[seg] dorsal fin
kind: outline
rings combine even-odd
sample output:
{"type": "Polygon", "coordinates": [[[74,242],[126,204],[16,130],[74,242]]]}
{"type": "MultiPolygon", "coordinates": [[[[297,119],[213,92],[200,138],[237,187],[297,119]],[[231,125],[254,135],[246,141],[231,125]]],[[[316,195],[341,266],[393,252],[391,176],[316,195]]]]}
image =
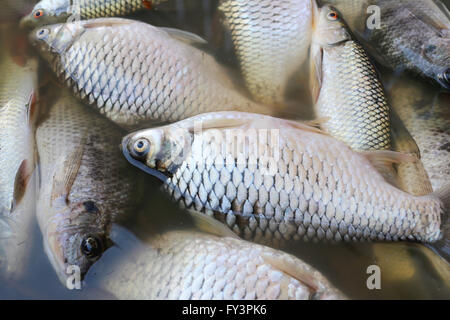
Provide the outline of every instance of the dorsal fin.
{"type": "Polygon", "coordinates": [[[101,18],[99,19],[95,19],[84,22],[82,26],[87,29],[93,28],[104,27],[110,27],[123,25],[127,25],[133,23],[137,21],[120,18],[101,18]]]}
{"type": "Polygon", "coordinates": [[[54,174],[53,178],[53,182],[51,194],[51,203],[56,199],[62,198],[66,201],[71,189],[74,182],[77,176],[79,168],[80,168],[86,139],[84,137],[80,143],[75,150],[66,156],[59,164],[54,174]]]}

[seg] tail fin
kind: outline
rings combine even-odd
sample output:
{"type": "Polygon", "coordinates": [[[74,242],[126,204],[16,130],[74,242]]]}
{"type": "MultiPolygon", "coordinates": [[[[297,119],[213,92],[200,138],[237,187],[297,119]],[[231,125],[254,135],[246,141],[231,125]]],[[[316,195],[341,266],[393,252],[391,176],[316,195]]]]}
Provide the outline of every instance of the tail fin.
{"type": "Polygon", "coordinates": [[[438,191],[434,193],[441,201],[443,206],[443,212],[441,220],[441,230],[443,235],[442,239],[432,244],[428,245],[432,250],[444,259],[450,264],[450,219],[449,215],[450,209],[450,185],[447,185],[438,191]]]}

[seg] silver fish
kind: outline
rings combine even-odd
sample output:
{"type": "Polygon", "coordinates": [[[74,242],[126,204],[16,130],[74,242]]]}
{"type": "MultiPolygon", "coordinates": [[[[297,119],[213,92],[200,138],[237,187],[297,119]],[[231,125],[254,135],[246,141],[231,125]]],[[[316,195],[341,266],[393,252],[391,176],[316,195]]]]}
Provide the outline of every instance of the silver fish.
{"type": "Polygon", "coordinates": [[[95,268],[95,273],[89,280],[96,280],[97,285],[113,294],[120,299],[174,299],[185,300],[198,299],[207,300],[211,299],[226,300],[276,300],[345,299],[344,295],[331,284],[315,269],[301,260],[290,255],[270,248],[229,237],[220,237],[192,231],[173,231],[158,235],[151,236],[144,245],[140,243],[125,247],[120,242],[118,247],[107,253],[95,268]],[[116,255],[106,256],[116,249],[116,255]]]}
{"type": "Polygon", "coordinates": [[[444,187],[450,180],[450,124],[449,97],[447,94],[437,98],[435,96],[436,93],[423,86],[420,82],[415,81],[411,79],[402,78],[396,81],[391,89],[390,99],[393,107],[404,122],[410,132],[417,142],[425,169],[428,173],[434,190],[438,190],[444,187]]]}
{"type": "Polygon", "coordinates": [[[359,36],[371,53],[381,64],[398,71],[406,70],[410,72],[432,80],[445,89],[450,89],[450,14],[448,8],[439,0],[400,0],[396,1],[386,0],[321,0],[325,3],[331,3],[339,9],[352,28],[359,36]],[[380,26],[369,27],[367,21],[370,15],[367,10],[370,5],[376,5],[379,9],[379,15],[380,26]]]}
{"type": "Polygon", "coordinates": [[[164,187],[171,197],[185,207],[203,212],[223,222],[243,238],[265,243],[274,243],[293,240],[413,240],[425,242],[435,242],[441,238],[441,217],[445,212],[447,188],[441,195],[413,196],[392,186],[378,173],[376,166],[399,161],[411,161],[411,156],[388,151],[379,151],[361,154],[316,129],[300,123],[261,115],[233,112],[220,112],[198,116],[167,126],[139,131],[123,138],[123,152],[131,163],[164,181],[164,187]]]}
{"type": "Polygon", "coordinates": [[[70,19],[80,19],[84,20],[103,17],[109,17],[129,15],[140,10],[149,9],[158,4],[167,0],[43,0],[36,4],[31,12],[21,20],[21,26],[27,28],[34,28],[45,25],[70,21],[70,19]]]}
{"type": "Polygon", "coordinates": [[[138,127],[156,122],[172,122],[205,112],[227,110],[248,110],[254,112],[271,114],[273,109],[256,104],[237,92],[225,69],[217,63],[213,57],[185,42],[200,42],[199,37],[179,30],[158,28],[141,22],[116,18],[107,18],[48,26],[31,33],[31,41],[35,44],[57,74],[73,91],[76,96],[89,104],[113,121],[126,128],[138,127]]]}
{"type": "Polygon", "coordinates": [[[22,67],[16,64],[6,52],[1,59],[0,64],[0,71],[3,75],[0,80],[0,149],[2,153],[0,160],[0,215],[5,215],[10,216],[15,206],[20,200],[23,195],[24,191],[34,169],[35,158],[33,130],[34,120],[34,115],[36,108],[36,70],[37,66],[36,61],[30,60],[26,65],[22,67]]]}
{"type": "Polygon", "coordinates": [[[134,208],[137,201],[137,178],[129,169],[129,165],[121,157],[117,145],[120,141],[123,131],[105,119],[89,110],[65,91],[51,106],[50,114],[38,127],[36,135],[40,164],[40,187],[37,205],[37,217],[43,236],[45,250],[59,278],[64,284],[68,276],[65,272],[70,265],[79,267],[82,278],[90,267],[112,244],[108,235],[112,222],[123,221],[134,208]]]}

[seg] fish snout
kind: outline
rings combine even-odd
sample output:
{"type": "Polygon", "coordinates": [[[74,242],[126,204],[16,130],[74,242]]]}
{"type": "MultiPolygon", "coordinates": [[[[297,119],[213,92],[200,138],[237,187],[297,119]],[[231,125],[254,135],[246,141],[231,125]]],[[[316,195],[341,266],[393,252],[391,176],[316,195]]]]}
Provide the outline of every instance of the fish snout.
{"type": "Polygon", "coordinates": [[[28,16],[24,16],[20,21],[19,26],[21,29],[31,29],[33,26],[32,20],[30,15],[26,15],[28,16]]]}

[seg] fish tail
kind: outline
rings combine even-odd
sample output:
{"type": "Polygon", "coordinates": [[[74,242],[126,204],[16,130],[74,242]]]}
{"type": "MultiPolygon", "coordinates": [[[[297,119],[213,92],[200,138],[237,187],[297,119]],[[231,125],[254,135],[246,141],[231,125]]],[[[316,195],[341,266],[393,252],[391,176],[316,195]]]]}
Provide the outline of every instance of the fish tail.
{"type": "Polygon", "coordinates": [[[442,212],[441,224],[441,228],[442,238],[438,241],[429,245],[430,249],[431,249],[448,262],[450,262],[450,219],[449,215],[450,209],[450,185],[446,185],[441,189],[435,192],[434,195],[438,197],[441,201],[443,209],[442,212]]]}

